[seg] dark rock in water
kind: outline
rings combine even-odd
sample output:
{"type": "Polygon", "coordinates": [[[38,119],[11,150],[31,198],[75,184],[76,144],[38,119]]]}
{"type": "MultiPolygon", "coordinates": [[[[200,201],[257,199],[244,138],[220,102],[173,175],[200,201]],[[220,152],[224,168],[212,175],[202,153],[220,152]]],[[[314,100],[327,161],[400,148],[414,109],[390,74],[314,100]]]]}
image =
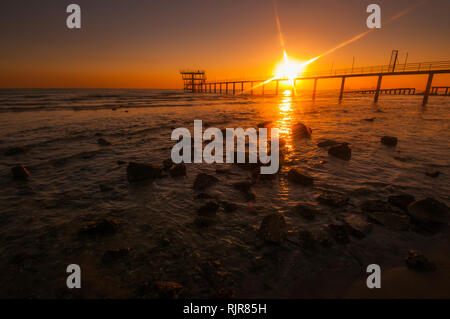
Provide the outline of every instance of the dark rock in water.
{"type": "Polygon", "coordinates": [[[305,249],[310,249],[314,248],[316,244],[316,240],[312,233],[310,231],[306,230],[300,230],[299,233],[299,238],[298,236],[299,244],[305,249]]]}
{"type": "Polygon", "coordinates": [[[161,178],[162,176],[162,168],[160,165],[143,163],[130,162],[127,167],[127,175],[129,183],[136,182],[150,179],[161,178]]]}
{"type": "Polygon", "coordinates": [[[363,212],[382,212],[386,211],[387,207],[387,203],[381,200],[367,200],[362,203],[361,208],[363,212]]]}
{"type": "Polygon", "coordinates": [[[10,147],[5,151],[4,156],[12,156],[26,153],[26,149],[22,147],[10,147]]]}
{"type": "Polygon", "coordinates": [[[305,219],[308,220],[314,220],[317,214],[317,210],[311,205],[303,203],[297,205],[293,208],[293,212],[297,213],[305,219]]]}
{"type": "Polygon", "coordinates": [[[405,231],[409,229],[410,223],[410,217],[405,215],[394,214],[390,212],[370,212],[368,215],[369,219],[390,229],[400,231],[405,231]]]}
{"type": "Polygon", "coordinates": [[[419,252],[415,250],[409,250],[408,255],[405,259],[405,260],[407,267],[413,270],[421,272],[428,272],[436,270],[436,265],[425,256],[419,252]]]}
{"type": "Polygon", "coordinates": [[[292,128],[293,137],[296,138],[307,138],[311,137],[312,131],[311,129],[302,123],[301,122],[297,122],[299,123],[294,124],[292,128]]]}
{"type": "Polygon", "coordinates": [[[212,217],[216,216],[216,213],[219,208],[219,204],[215,202],[211,201],[200,207],[197,211],[198,215],[208,217],[212,217]]]}
{"type": "Polygon", "coordinates": [[[428,198],[416,201],[408,205],[408,212],[414,221],[427,224],[437,223],[438,224],[444,224],[449,222],[449,208],[445,204],[438,201],[432,198],[428,198]]]}
{"type": "Polygon", "coordinates": [[[363,119],[365,121],[369,122],[373,122],[375,119],[375,117],[371,118],[367,118],[363,119]]]}
{"type": "Polygon", "coordinates": [[[260,226],[259,231],[262,237],[266,242],[277,243],[282,242],[286,238],[287,234],[287,226],[284,217],[278,213],[273,213],[275,214],[268,215],[264,218],[260,226]]]}
{"type": "Polygon", "coordinates": [[[425,174],[430,177],[435,178],[439,177],[440,173],[440,171],[433,171],[429,172],[426,172],[425,174]]]}
{"type": "Polygon", "coordinates": [[[22,165],[18,165],[11,168],[11,171],[13,175],[14,179],[19,180],[27,180],[30,174],[28,170],[22,165]]]}
{"type": "Polygon", "coordinates": [[[103,138],[99,138],[97,141],[99,145],[104,146],[110,146],[111,144],[110,142],[103,138]]]}
{"type": "Polygon", "coordinates": [[[239,181],[241,182],[236,182],[232,184],[233,188],[234,188],[240,191],[245,193],[250,191],[252,186],[252,183],[248,181],[239,181]]]}
{"type": "Polygon", "coordinates": [[[174,164],[171,158],[167,159],[165,159],[162,164],[163,168],[163,170],[169,170],[174,164]]]}
{"type": "Polygon", "coordinates": [[[326,191],[316,196],[316,200],[320,203],[326,205],[334,207],[339,207],[343,206],[347,204],[349,200],[349,197],[340,193],[336,192],[328,191],[326,191]]]}
{"type": "Polygon", "coordinates": [[[109,250],[104,253],[102,259],[102,263],[107,264],[113,263],[129,255],[130,251],[130,249],[129,248],[125,248],[123,249],[109,250]]]}
{"type": "Polygon", "coordinates": [[[330,224],[326,226],[328,233],[334,238],[337,243],[342,244],[346,244],[350,242],[346,226],[343,224],[330,224]]]}
{"type": "Polygon", "coordinates": [[[235,204],[227,201],[221,201],[220,204],[223,208],[225,212],[232,212],[237,210],[238,209],[238,205],[235,204]]]}
{"type": "Polygon", "coordinates": [[[207,227],[214,225],[216,223],[216,219],[214,217],[198,216],[199,217],[195,218],[194,223],[197,227],[202,227],[200,228],[207,227]]]}
{"type": "Polygon", "coordinates": [[[388,201],[393,205],[400,208],[405,209],[407,208],[409,204],[415,201],[415,197],[413,195],[405,194],[395,194],[397,195],[392,195],[388,197],[388,201]]]}
{"type": "Polygon", "coordinates": [[[328,153],[328,154],[343,160],[350,160],[352,152],[350,148],[347,144],[341,143],[343,144],[336,145],[329,148],[328,153]]]}
{"type": "Polygon", "coordinates": [[[171,177],[177,177],[186,176],[186,165],[183,163],[179,163],[181,164],[174,164],[174,165],[169,171],[169,175],[170,173],[171,177]]]}
{"type": "Polygon", "coordinates": [[[346,143],[339,142],[332,140],[328,140],[328,139],[318,143],[317,146],[323,148],[325,148],[329,147],[344,144],[348,144],[346,143]]]}
{"type": "Polygon", "coordinates": [[[215,177],[211,175],[204,173],[199,173],[196,177],[196,178],[193,185],[194,190],[200,191],[198,190],[203,190],[210,187],[218,182],[219,180],[215,177]]]}
{"type": "Polygon", "coordinates": [[[157,299],[178,299],[183,297],[184,288],[181,284],[174,282],[158,281],[154,283],[146,283],[139,288],[138,292],[138,296],[142,298],[157,299]]]}
{"type": "Polygon", "coordinates": [[[93,237],[108,236],[112,235],[116,233],[119,227],[119,223],[114,219],[104,218],[99,221],[95,222],[91,222],[79,230],[78,234],[82,237],[93,237]]]}
{"type": "Polygon", "coordinates": [[[362,238],[369,234],[371,232],[372,228],[372,224],[366,220],[363,216],[354,214],[345,217],[344,220],[347,225],[350,234],[358,238],[362,238]]]}
{"type": "Polygon", "coordinates": [[[384,145],[393,147],[397,145],[398,141],[399,140],[395,137],[387,136],[383,136],[381,139],[381,143],[385,144],[384,145]]]}
{"type": "Polygon", "coordinates": [[[297,184],[304,186],[312,186],[314,181],[312,177],[306,174],[301,172],[298,170],[293,168],[293,169],[290,170],[288,174],[288,180],[297,184]]]}

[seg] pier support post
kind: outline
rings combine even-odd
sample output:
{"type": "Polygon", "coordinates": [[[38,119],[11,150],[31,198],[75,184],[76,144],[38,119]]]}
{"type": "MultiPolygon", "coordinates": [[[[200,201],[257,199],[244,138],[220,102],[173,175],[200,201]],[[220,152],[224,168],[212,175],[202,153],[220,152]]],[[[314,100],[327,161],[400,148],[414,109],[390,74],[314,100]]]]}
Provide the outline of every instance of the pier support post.
{"type": "Polygon", "coordinates": [[[226,82],[226,94],[228,94],[228,82],[226,82]]]}
{"type": "Polygon", "coordinates": [[[217,83],[214,83],[214,93],[218,92],[217,91],[216,89],[217,89],[216,85],[217,87],[217,83]]]}
{"type": "Polygon", "coordinates": [[[423,104],[421,105],[425,106],[427,104],[430,91],[434,74],[435,73],[429,73],[429,75],[425,92],[424,93],[423,104]]]}
{"type": "Polygon", "coordinates": [[[233,82],[233,94],[235,94],[235,82],[233,82]]]}
{"type": "Polygon", "coordinates": [[[244,82],[241,82],[241,94],[243,94],[244,90],[244,82]]]}
{"type": "Polygon", "coordinates": [[[314,80],[314,86],[313,90],[312,101],[315,101],[316,95],[317,83],[318,79],[316,77],[314,80]]]}
{"type": "Polygon", "coordinates": [[[251,90],[250,94],[253,95],[253,82],[251,82],[251,90]]]}
{"type": "Polygon", "coordinates": [[[276,93],[274,94],[278,95],[279,86],[279,82],[280,81],[276,80],[276,93]]]}
{"type": "Polygon", "coordinates": [[[374,103],[377,103],[379,98],[380,91],[382,80],[382,75],[379,75],[378,79],[376,93],[375,91],[374,103]]]}
{"type": "Polygon", "coordinates": [[[341,86],[339,100],[339,102],[341,102],[343,98],[344,89],[345,81],[345,76],[342,77],[341,86]]]}

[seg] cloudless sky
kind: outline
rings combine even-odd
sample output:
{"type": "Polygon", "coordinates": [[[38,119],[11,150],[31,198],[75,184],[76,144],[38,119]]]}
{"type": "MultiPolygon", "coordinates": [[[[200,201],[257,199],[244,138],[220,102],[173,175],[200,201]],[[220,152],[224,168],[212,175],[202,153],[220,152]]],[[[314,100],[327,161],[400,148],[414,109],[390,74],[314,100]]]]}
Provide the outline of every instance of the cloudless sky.
{"type": "MultiPolygon", "coordinates": [[[[270,75],[283,56],[275,20],[272,0],[39,0],[2,0],[0,4],[0,87],[83,87],[178,88],[182,85],[178,71],[183,68],[205,68],[210,79],[222,79],[270,75]],[[71,3],[80,4],[82,12],[82,30],[71,30],[66,27],[66,7],[71,3]]],[[[329,69],[334,62],[334,67],[351,67],[353,56],[357,66],[388,64],[392,48],[400,51],[400,63],[409,52],[408,62],[450,60],[450,0],[426,0],[423,4],[397,20],[353,43],[315,62],[308,69],[329,69]]],[[[371,3],[378,3],[382,10],[382,21],[419,2],[419,0],[278,0],[278,9],[288,54],[300,60],[307,60],[366,30],[366,7],[371,3]]]]}

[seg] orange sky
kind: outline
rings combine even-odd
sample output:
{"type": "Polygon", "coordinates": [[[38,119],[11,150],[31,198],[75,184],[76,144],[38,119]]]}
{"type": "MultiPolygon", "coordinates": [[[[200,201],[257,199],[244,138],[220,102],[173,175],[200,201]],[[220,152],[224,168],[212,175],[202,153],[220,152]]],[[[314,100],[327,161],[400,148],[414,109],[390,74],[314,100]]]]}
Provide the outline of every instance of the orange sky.
{"type": "MultiPolygon", "coordinates": [[[[269,77],[282,57],[282,53],[271,0],[230,0],[225,2],[216,0],[164,1],[77,1],[82,9],[82,30],[68,30],[65,25],[65,3],[46,0],[31,4],[25,0],[0,4],[0,31],[2,39],[0,87],[43,87],[124,88],[182,88],[182,83],[178,71],[183,68],[200,68],[206,70],[209,79],[226,79],[261,76],[269,77]]],[[[355,67],[387,64],[392,49],[399,49],[399,62],[403,62],[408,51],[408,62],[450,60],[449,24],[450,0],[429,0],[423,5],[395,21],[311,64],[307,70],[314,70],[350,67],[355,56],[355,67]]],[[[278,0],[278,10],[288,55],[299,60],[308,60],[367,30],[365,22],[368,15],[364,10],[372,1],[351,0],[343,1],[324,0],[308,1],[278,0]]],[[[380,1],[383,21],[417,2],[412,0],[380,1]]],[[[383,86],[421,87],[425,85],[425,76],[411,78],[397,77],[383,79],[383,86]]],[[[353,88],[374,86],[376,78],[360,80],[349,80],[346,86],[353,88]]],[[[438,75],[432,85],[449,85],[450,77],[438,75]]],[[[339,87],[339,82],[330,80],[321,82],[319,89],[339,87]]],[[[312,84],[305,82],[299,86],[306,88],[312,84]]]]}

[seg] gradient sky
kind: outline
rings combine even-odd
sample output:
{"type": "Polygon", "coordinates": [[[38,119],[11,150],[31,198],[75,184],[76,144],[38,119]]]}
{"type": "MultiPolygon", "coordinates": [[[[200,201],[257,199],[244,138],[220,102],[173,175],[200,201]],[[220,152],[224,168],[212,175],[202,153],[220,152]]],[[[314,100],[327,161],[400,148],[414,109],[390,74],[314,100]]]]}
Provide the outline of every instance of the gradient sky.
{"type": "MultiPolygon", "coordinates": [[[[209,79],[226,79],[270,75],[283,56],[275,21],[272,0],[74,0],[70,1],[54,0],[6,0],[0,2],[0,87],[77,87],[120,88],[180,88],[182,84],[178,71],[183,68],[200,68],[206,70],[209,79]],[[66,6],[71,3],[80,4],[82,11],[82,30],[69,30],[66,26],[66,6]]],[[[333,62],[335,67],[351,67],[353,55],[357,66],[388,64],[392,49],[399,49],[401,63],[409,52],[408,62],[450,60],[450,0],[427,0],[424,4],[406,15],[359,40],[315,62],[308,69],[329,69],[333,62]]],[[[366,6],[371,3],[378,3],[382,9],[382,21],[415,4],[420,0],[278,0],[278,9],[288,54],[298,60],[307,60],[366,30],[366,6]]],[[[436,81],[449,81],[443,76],[436,81]]]]}

